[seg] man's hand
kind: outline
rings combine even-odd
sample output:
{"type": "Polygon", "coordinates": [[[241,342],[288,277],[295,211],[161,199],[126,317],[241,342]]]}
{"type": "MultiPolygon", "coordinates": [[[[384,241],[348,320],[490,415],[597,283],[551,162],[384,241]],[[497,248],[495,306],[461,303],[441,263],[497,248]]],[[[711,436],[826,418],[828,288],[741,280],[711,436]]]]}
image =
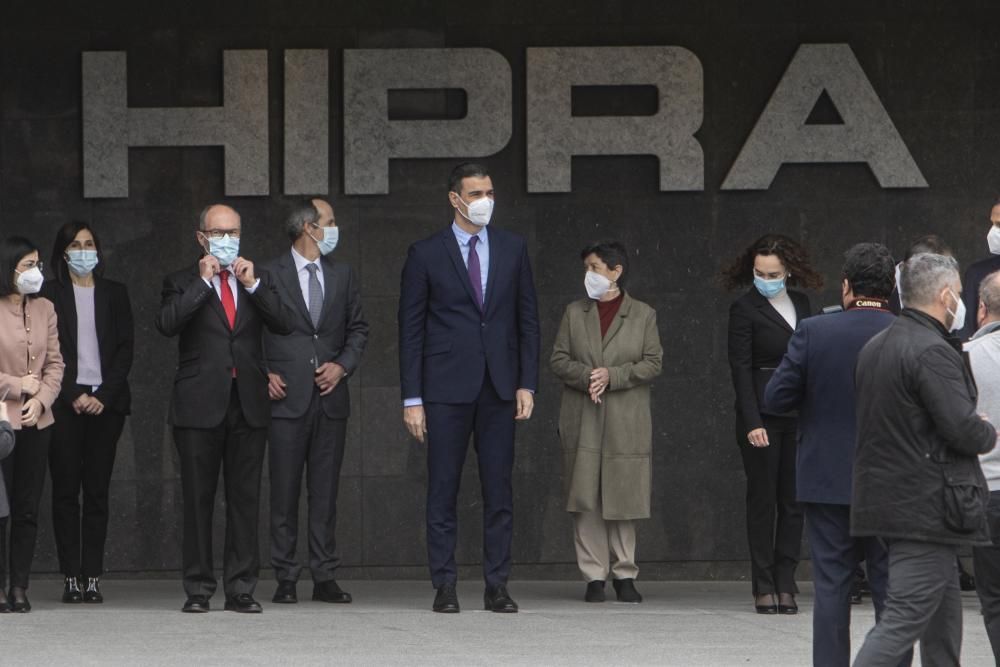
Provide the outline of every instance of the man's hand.
{"type": "Polygon", "coordinates": [[[427,429],[425,411],[422,405],[403,407],[403,420],[405,425],[411,436],[418,440],[423,445],[426,441],[427,429]]]}
{"type": "Polygon", "coordinates": [[[284,399],[287,395],[285,390],[287,385],[280,375],[273,373],[268,373],[268,390],[269,398],[273,401],[284,399]]]}
{"type": "Polygon", "coordinates": [[[103,411],[105,406],[101,401],[93,396],[87,394],[83,394],[73,401],[72,407],[77,414],[83,414],[95,416],[100,415],[103,411]]]}
{"type": "Polygon", "coordinates": [[[516,409],[515,420],[526,420],[530,418],[532,414],[534,404],[532,392],[526,389],[518,389],[516,392],[516,409]]]}
{"type": "Polygon", "coordinates": [[[21,378],[21,393],[27,396],[33,396],[37,394],[40,389],[40,380],[32,374],[28,374],[21,378]]]}
{"type": "Polygon", "coordinates": [[[43,407],[39,399],[31,398],[23,404],[21,412],[21,423],[23,427],[32,427],[36,425],[43,412],[43,407]]]}
{"type": "Polygon", "coordinates": [[[256,278],[254,272],[254,266],[252,262],[241,257],[237,257],[229,268],[243,287],[249,289],[255,284],[256,278]]]}
{"type": "Polygon", "coordinates": [[[762,428],[758,428],[748,432],[748,440],[752,446],[759,448],[769,446],[769,441],[766,429],[762,428]]]}
{"type": "Polygon", "coordinates": [[[209,254],[205,254],[199,262],[199,273],[202,278],[209,281],[220,272],[221,267],[217,258],[209,254]]]}
{"type": "Polygon", "coordinates": [[[334,390],[342,378],[346,376],[346,370],[339,364],[335,362],[328,362],[321,365],[315,372],[315,383],[321,390],[321,396],[325,396],[334,390]]]}

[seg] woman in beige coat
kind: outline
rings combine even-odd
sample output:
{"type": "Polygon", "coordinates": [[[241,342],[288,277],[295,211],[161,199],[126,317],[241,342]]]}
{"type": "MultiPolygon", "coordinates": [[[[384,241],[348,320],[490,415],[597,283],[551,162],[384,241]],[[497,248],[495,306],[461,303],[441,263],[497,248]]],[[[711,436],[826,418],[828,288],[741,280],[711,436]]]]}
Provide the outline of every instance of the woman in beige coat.
{"type": "Polygon", "coordinates": [[[620,243],[609,241],[586,247],[581,253],[586,273],[585,284],[589,297],[567,305],[554,345],[550,368],[564,383],[560,409],[559,432],[564,454],[568,512],[573,513],[577,561],[587,585],[585,601],[603,602],[605,582],[610,573],[619,602],[637,602],[643,600],[633,584],[639,569],[635,565],[636,521],[650,516],[652,428],[650,406],[650,383],[661,373],[662,353],[654,309],[624,292],[628,273],[628,254],[620,243]]]}
{"type": "MultiPolygon", "coordinates": [[[[16,433],[16,443],[12,454],[3,461],[2,467],[10,500],[10,591],[7,602],[12,612],[28,612],[32,608],[26,595],[38,529],[38,510],[47,470],[47,457],[53,416],[50,408],[60,390],[64,366],[59,347],[56,316],[52,302],[36,296],[43,282],[37,248],[26,239],[11,236],[0,245],[0,398],[5,399],[10,423],[16,433]]],[[[0,588],[7,578],[6,553],[0,556],[0,588]]]]}

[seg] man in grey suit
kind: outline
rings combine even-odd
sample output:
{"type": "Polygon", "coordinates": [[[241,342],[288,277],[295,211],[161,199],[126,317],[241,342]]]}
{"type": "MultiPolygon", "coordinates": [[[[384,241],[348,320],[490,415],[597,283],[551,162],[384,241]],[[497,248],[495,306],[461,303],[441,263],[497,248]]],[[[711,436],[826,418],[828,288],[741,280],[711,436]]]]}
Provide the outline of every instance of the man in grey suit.
{"type": "Polygon", "coordinates": [[[296,204],[286,218],[285,229],[292,243],[290,250],[267,263],[281,299],[293,314],[290,335],[264,334],[272,413],[269,435],[271,558],[278,584],[273,603],[297,603],[296,582],[302,569],[297,559],[298,511],[303,466],[307,468],[309,565],[314,584],[312,600],[348,604],[352,597],[335,582],[335,573],[340,561],[335,538],[337,492],[350,406],[347,378],[357,369],[368,338],[368,325],[363,316],[356,278],[350,266],[331,259],[340,234],[331,205],[322,199],[311,199],[296,204]]]}

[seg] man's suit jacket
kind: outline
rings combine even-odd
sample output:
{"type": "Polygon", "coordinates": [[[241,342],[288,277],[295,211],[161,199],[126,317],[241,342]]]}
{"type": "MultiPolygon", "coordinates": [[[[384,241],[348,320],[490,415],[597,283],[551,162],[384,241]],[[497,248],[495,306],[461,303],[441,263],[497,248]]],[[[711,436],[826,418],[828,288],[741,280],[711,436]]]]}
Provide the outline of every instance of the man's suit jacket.
{"type": "MultiPolygon", "coordinates": [[[[108,408],[122,414],[130,414],[131,398],[128,376],[133,362],[134,330],[132,311],[126,287],[121,283],[94,276],[94,317],[100,355],[102,384],[92,395],[108,408]]],[[[41,294],[54,303],[58,324],[59,340],[65,366],[59,399],[69,406],[82,394],[92,392],[77,385],[78,365],[78,325],[75,294],[72,282],[46,281],[41,294]]]]}
{"type": "Polygon", "coordinates": [[[970,265],[966,270],[962,284],[962,298],[966,305],[967,310],[964,327],[957,334],[962,341],[967,340],[976,333],[977,327],[976,319],[979,303],[979,289],[984,278],[992,272],[1000,270],[1000,255],[992,255],[970,265]]]}
{"type": "MultiPolygon", "coordinates": [[[[319,325],[314,328],[300,284],[295,264],[290,251],[266,263],[263,268],[272,276],[279,296],[290,312],[290,333],[281,335],[268,331],[264,333],[265,360],[269,371],[280,375],[287,385],[285,398],[271,403],[273,418],[299,418],[308,410],[315,387],[314,370],[324,363],[334,362],[342,366],[349,376],[357,369],[367,342],[369,327],[364,318],[356,278],[350,266],[333,260],[329,255],[321,259],[323,278],[324,298],[319,325]]],[[[345,376],[332,392],[321,398],[322,409],[329,419],[346,419],[350,413],[348,382],[345,376]]]]}
{"type": "MultiPolygon", "coordinates": [[[[765,386],[784,355],[793,329],[781,315],[755,287],[751,286],[749,290],[731,305],[728,329],[728,355],[736,397],[736,410],[741,436],[763,426],[761,412],[772,414],[763,409],[763,396],[765,386]]],[[[797,323],[801,322],[810,315],[809,299],[804,293],[793,290],[787,290],[795,308],[797,323]]]]}
{"type": "Polygon", "coordinates": [[[802,322],[789,342],[787,353],[766,387],[764,408],[778,412],[799,410],[799,444],[797,454],[797,499],[801,502],[849,505],[851,501],[853,468],[856,440],[855,368],[860,351],[871,338],[889,326],[896,318],[888,311],[855,308],[847,311],[810,318],[802,322]]]}
{"type": "Polygon", "coordinates": [[[403,269],[398,318],[401,386],[403,398],[421,397],[425,402],[461,404],[475,402],[480,392],[487,372],[501,400],[513,400],[517,389],[537,390],[540,341],[536,294],[525,240],[517,235],[491,226],[488,231],[489,261],[484,307],[480,310],[454,233],[450,227],[411,246],[403,269]]]}
{"type": "Polygon", "coordinates": [[[262,332],[265,327],[282,334],[290,332],[290,314],[281,301],[266,270],[255,271],[261,283],[251,295],[239,284],[235,294],[237,306],[235,325],[231,330],[219,296],[201,277],[196,265],[167,276],[164,280],[160,310],[155,326],[165,337],[179,336],[179,354],[168,421],[177,428],[214,428],[224,420],[229,405],[234,366],[237,373],[236,382],[244,418],[252,428],[265,428],[270,422],[270,409],[262,345],[262,332]]]}

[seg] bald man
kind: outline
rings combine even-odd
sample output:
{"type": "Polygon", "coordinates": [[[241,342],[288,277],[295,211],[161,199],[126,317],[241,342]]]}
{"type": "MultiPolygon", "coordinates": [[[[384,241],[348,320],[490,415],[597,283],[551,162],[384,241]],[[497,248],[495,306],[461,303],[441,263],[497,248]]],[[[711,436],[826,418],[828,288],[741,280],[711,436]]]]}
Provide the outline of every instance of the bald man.
{"type": "Polygon", "coordinates": [[[223,580],[226,610],[248,613],[262,612],[253,596],[259,573],[258,518],[260,479],[271,410],[261,342],[264,327],[280,335],[289,333],[289,316],[267,274],[258,275],[252,262],[240,256],[241,219],[237,212],[226,205],[211,205],[202,212],[195,238],[203,253],[198,263],[164,278],[161,307],[155,326],[164,336],[179,338],[179,355],[168,416],[180,460],[184,511],[183,554],[183,584],[187,599],[182,610],[189,613],[206,612],[217,584],[213,567],[212,540],[213,513],[219,470],[223,469],[226,501],[226,527],[223,580]]]}

